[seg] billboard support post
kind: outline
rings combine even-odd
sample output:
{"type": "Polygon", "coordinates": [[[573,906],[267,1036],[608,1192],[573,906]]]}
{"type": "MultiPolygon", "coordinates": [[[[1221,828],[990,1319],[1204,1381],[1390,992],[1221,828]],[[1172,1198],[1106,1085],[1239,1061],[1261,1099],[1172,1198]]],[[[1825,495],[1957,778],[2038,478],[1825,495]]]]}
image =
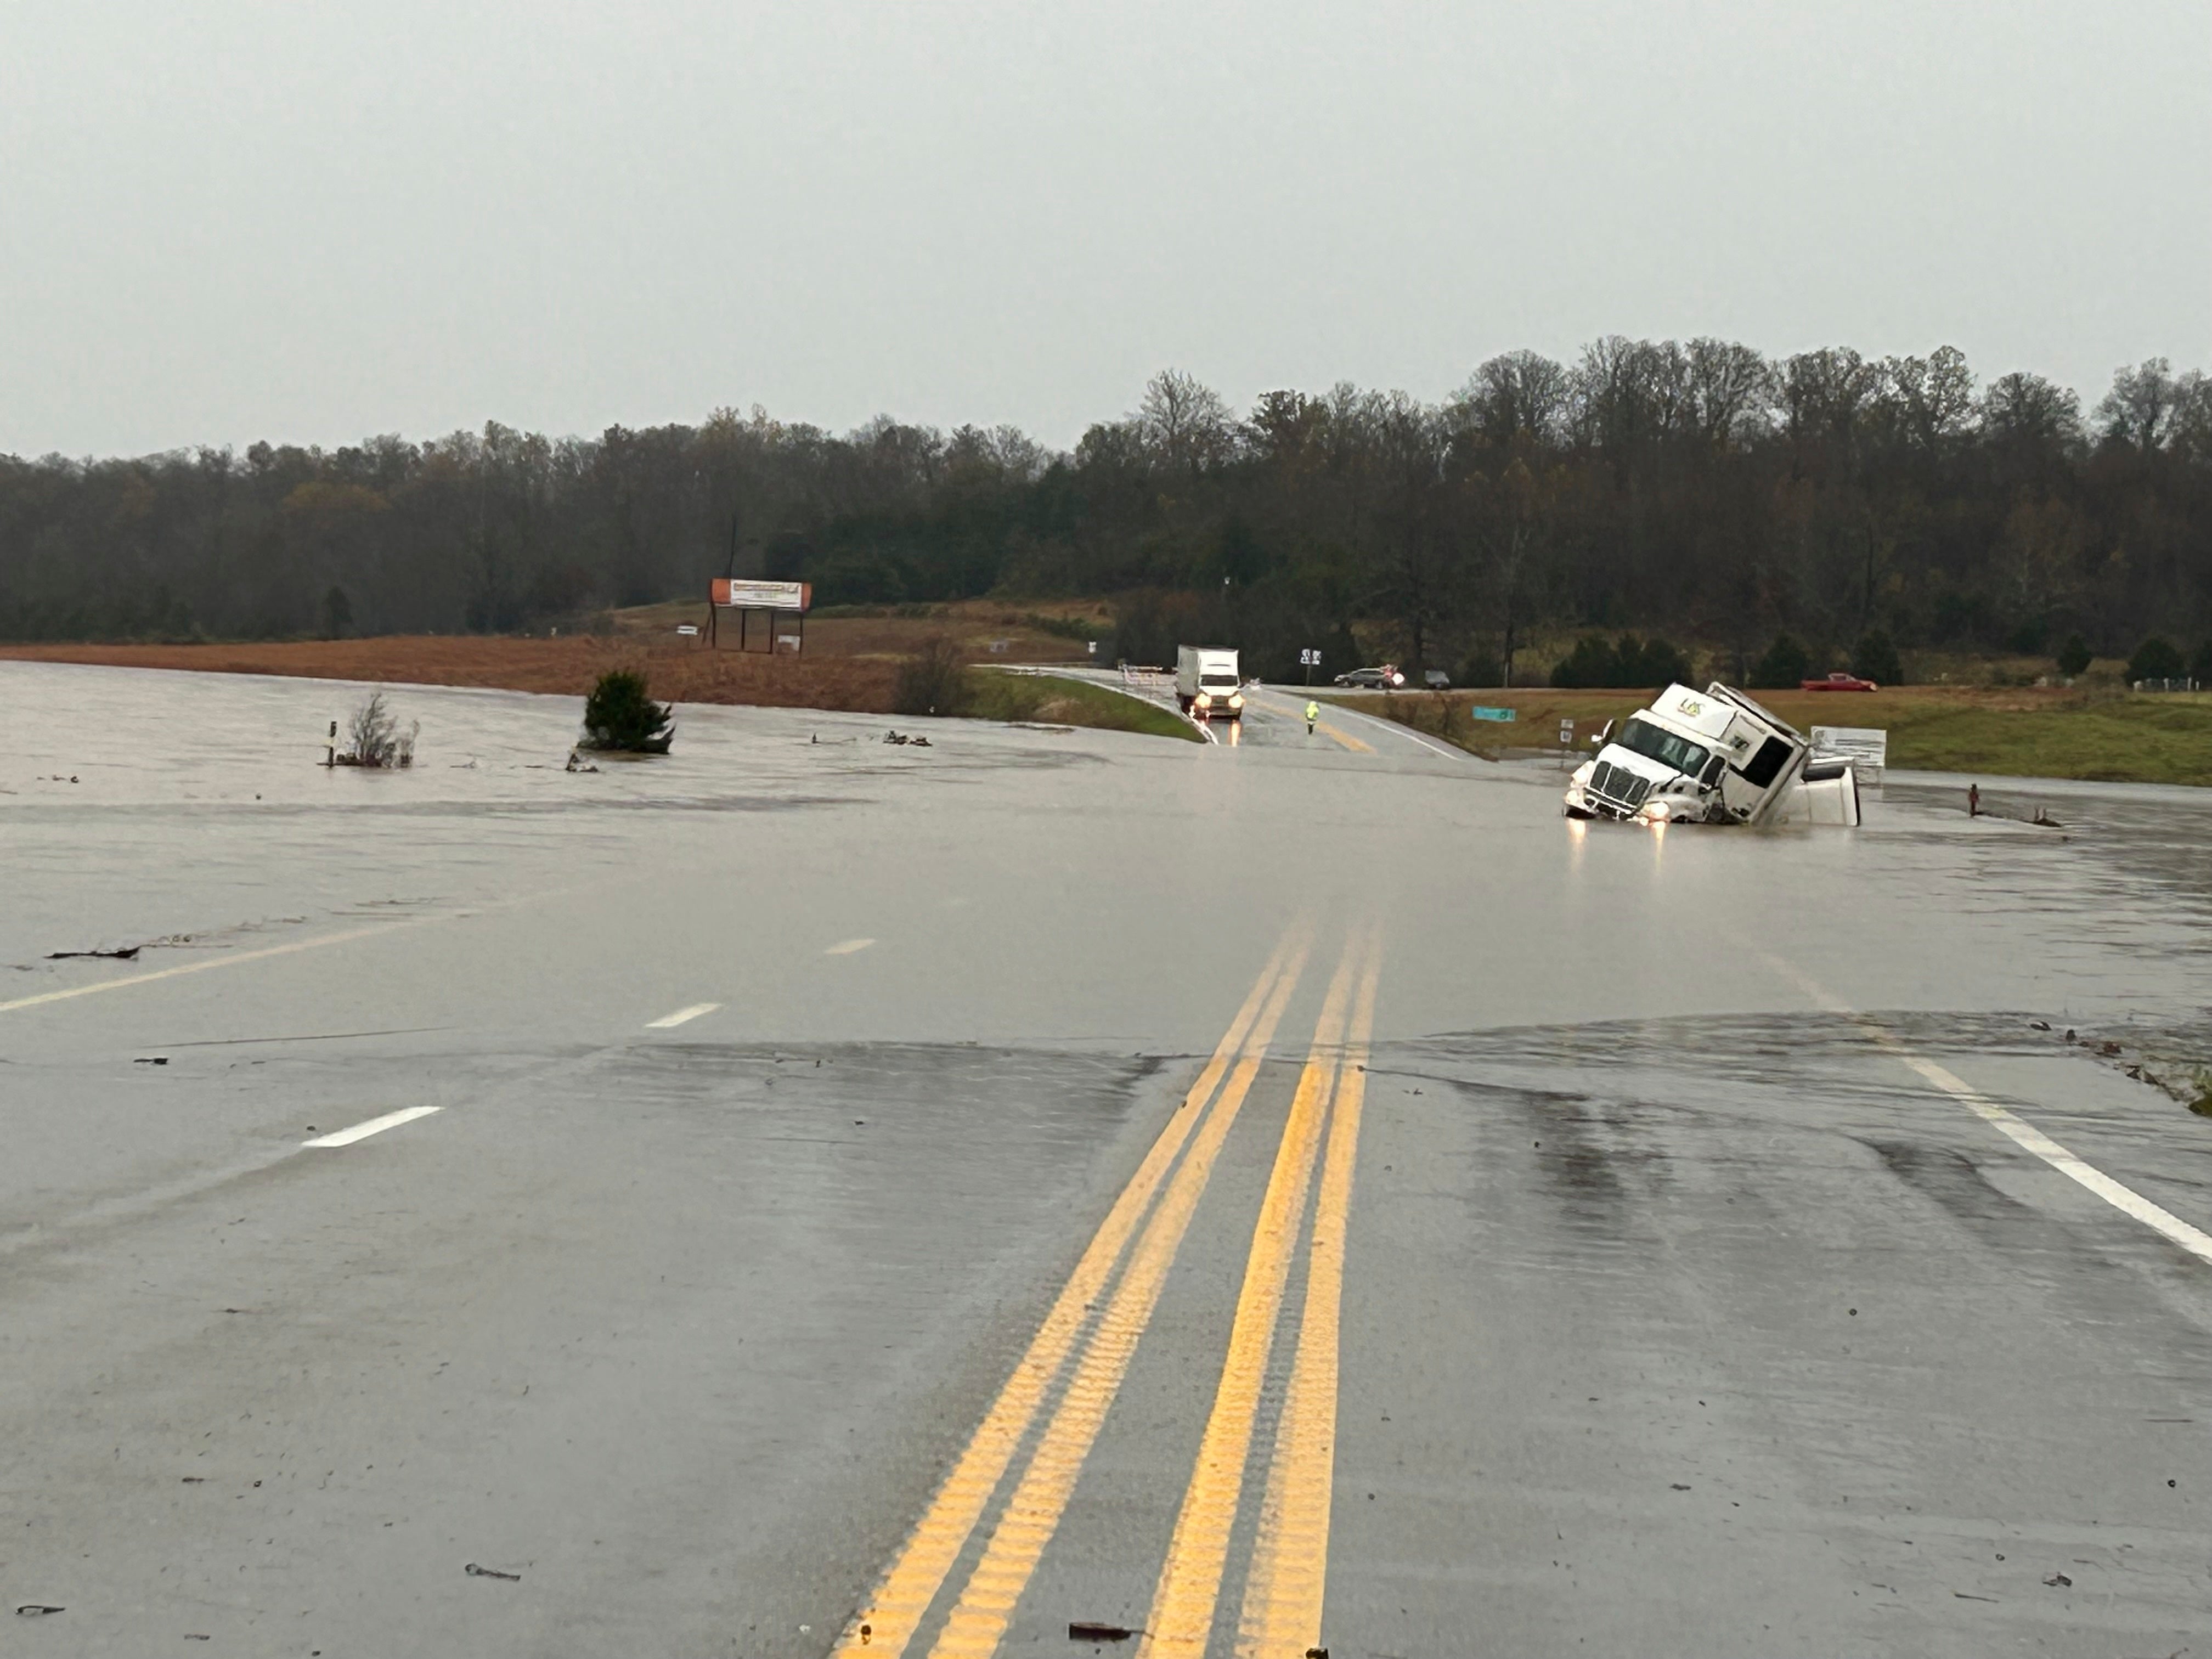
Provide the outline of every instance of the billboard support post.
{"type": "Polygon", "coordinates": [[[811,583],[769,581],[728,578],[714,579],[710,589],[709,645],[717,647],[719,612],[726,608],[738,611],[740,653],[748,650],[750,615],[757,611],[767,618],[768,653],[775,654],[778,641],[777,619],[780,615],[792,617],[794,629],[795,652],[804,653],[804,618],[811,604],[811,583]]]}

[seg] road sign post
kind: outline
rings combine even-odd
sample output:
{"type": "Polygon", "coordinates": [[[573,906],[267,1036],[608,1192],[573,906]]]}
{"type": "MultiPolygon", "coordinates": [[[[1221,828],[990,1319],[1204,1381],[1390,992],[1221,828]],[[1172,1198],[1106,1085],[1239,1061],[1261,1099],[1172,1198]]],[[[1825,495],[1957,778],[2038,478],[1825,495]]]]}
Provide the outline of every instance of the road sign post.
{"type": "Polygon", "coordinates": [[[1322,653],[1317,648],[1301,648],[1300,661],[1304,672],[1304,683],[1309,688],[1311,684],[1313,669],[1322,662],[1322,653]]]}

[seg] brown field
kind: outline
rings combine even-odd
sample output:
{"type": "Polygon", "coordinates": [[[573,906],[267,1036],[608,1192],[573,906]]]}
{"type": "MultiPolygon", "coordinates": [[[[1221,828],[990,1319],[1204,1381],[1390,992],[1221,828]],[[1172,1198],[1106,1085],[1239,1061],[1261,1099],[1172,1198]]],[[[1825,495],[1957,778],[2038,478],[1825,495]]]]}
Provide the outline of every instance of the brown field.
{"type": "MultiPolygon", "coordinates": [[[[1087,659],[1084,642],[1038,629],[1023,613],[993,603],[933,607],[927,615],[828,615],[807,619],[804,654],[762,653],[758,617],[754,620],[750,653],[735,650],[734,623],[726,616],[720,650],[674,634],[678,622],[706,623],[704,605],[661,605],[614,614],[611,628],[592,635],[401,635],[333,641],[291,641],[215,644],[0,643],[0,659],[380,682],[472,686],[580,696],[610,667],[642,667],[657,697],[677,701],[889,713],[898,659],[935,635],[950,635],[980,663],[1064,663],[1087,659]]],[[[1060,615],[1088,614],[1076,608],[1054,607],[1060,615]]]]}

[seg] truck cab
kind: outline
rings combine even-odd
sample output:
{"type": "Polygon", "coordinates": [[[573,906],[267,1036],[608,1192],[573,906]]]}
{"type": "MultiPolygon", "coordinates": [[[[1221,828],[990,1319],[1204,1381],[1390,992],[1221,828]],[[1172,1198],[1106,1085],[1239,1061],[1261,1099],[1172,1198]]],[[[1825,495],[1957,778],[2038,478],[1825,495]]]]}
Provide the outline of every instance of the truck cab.
{"type": "Polygon", "coordinates": [[[1809,740],[1744,694],[1716,682],[1701,692],[1679,684],[1671,685],[1648,707],[1602,732],[1599,754],[1576,771],[1565,795],[1568,816],[1671,823],[1765,824],[1796,822],[1856,824],[1860,821],[1856,776],[1847,761],[1815,760],[1809,740]]]}
{"type": "Polygon", "coordinates": [[[1232,648],[1182,646],[1178,648],[1176,696],[1182,711],[1199,719],[1223,718],[1240,720],[1244,706],[1237,650],[1232,648]]]}

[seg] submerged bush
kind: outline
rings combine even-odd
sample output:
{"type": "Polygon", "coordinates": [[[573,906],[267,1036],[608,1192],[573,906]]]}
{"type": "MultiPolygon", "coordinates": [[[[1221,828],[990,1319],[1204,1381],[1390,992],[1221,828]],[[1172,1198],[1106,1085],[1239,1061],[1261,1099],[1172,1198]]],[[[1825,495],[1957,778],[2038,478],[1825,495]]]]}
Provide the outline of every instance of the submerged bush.
{"type": "Polygon", "coordinates": [[[959,645],[948,635],[939,635],[926,641],[921,651],[902,660],[893,691],[893,712],[906,715],[956,715],[964,712],[971,700],[969,672],[959,645]]]}
{"type": "Polygon", "coordinates": [[[586,734],[581,746],[595,750],[639,752],[666,752],[672,739],[672,710],[666,705],[656,704],[649,696],[647,681],[641,672],[617,669],[602,675],[586,701],[583,720],[586,734]]]}
{"type": "Polygon", "coordinates": [[[362,767],[400,769],[411,766],[415,744],[419,732],[419,721],[412,722],[404,732],[399,729],[396,715],[389,709],[380,692],[374,692],[356,710],[349,721],[347,750],[335,757],[337,763],[362,767]]]}

